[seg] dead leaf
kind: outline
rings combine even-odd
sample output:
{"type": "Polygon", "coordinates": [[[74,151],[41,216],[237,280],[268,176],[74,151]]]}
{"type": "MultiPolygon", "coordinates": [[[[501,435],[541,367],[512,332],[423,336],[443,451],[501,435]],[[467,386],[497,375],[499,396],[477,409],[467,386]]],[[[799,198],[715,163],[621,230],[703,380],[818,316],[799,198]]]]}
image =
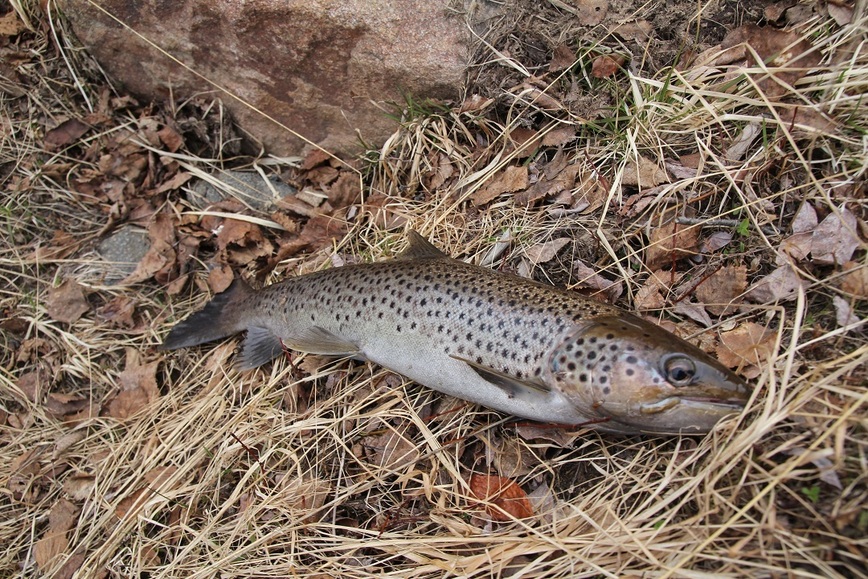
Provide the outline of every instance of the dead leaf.
{"type": "Polygon", "coordinates": [[[843,264],[843,269],[844,273],[838,278],[837,283],[841,290],[858,299],[868,299],[868,266],[852,261],[843,264]]]}
{"type": "Polygon", "coordinates": [[[443,153],[431,153],[431,170],[425,176],[424,181],[426,189],[430,191],[434,191],[441,187],[455,172],[455,168],[447,155],[443,153]]]}
{"type": "Polygon", "coordinates": [[[312,148],[305,157],[301,165],[301,169],[304,171],[308,171],[327,162],[331,159],[331,155],[328,152],[321,148],[312,148]]]}
{"type": "Polygon", "coordinates": [[[691,302],[685,299],[677,302],[673,308],[674,312],[684,316],[707,328],[712,326],[713,323],[703,305],[691,302]]]}
{"type": "Polygon", "coordinates": [[[229,287],[234,279],[234,272],[227,264],[219,264],[210,269],[207,282],[209,287],[213,293],[220,293],[229,287]]]}
{"type": "Polygon", "coordinates": [[[574,126],[568,125],[560,125],[555,128],[545,132],[542,138],[542,146],[549,147],[561,147],[572,141],[576,138],[576,130],[574,126]]]}
{"type": "Polygon", "coordinates": [[[731,304],[738,296],[742,295],[747,286],[747,266],[727,266],[719,269],[701,283],[694,292],[697,300],[702,303],[709,312],[717,316],[721,316],[735,311],[735,306],[731,304]]]}
{"type": "Polygon", "coordinates": [[[571,240],[568,238],[560,238],[546,242],[539,243],[525,250],[525,254],[532,264],[536,265],[547,262],[554,258],[560,250],[564,248],[571,240]]]}
{"type": "Polygon", "coordinates": [[[615,75],[622,67],[626,61],[626,57],[618,53],[613,55],[601,55],[596,57],[592,64],[591,75],[598,79],[609,78],[615,75]]]}
{"type": "Polygon", "coordinates": [[[648,20],[638,20],[634,22],[627,22],[619,24],[611,29],[610,32],[617,34],[623,39],[628,41],[632,40],[640,44],[645,44],[648,40],[653,30],[653,26],[648,20]]]}
{"type": "Polygon", "coordinates": [[[44,144],[47,150],[52,151],[56,151],[73,143],[85,134],[91,127],[77,119],[73,118],[65,121],[53,129],[49,130],[46,134],[44,140],[44,144]]]}
{"type": "Polygon", "coordinates": [[[579,22],[585,26],[595,26],[601,23],[607,14],[609,6],[608,0],[571,0],[570,5],[575,8],[574,12],[578,17],[579,22]]]}
{"type": "Polygon", "coordinates": [[[528,185],[528,170],[527,166],[522,165],[520,166],[508,166],[494,174],[491,178],[487,179],[485,183],[482,187],[472,194],[471,201],[475,206],[485,205],[500,195],[506,193],[518,191],[525,189],[528,185]]]}
{"type": "Polygon", "coordinates": [[[656,273],[651,275],[639,289],[637,292],[634,300],[636,309],[643,311],[650,310],[656,310],[664,307],[665,301],[661,291],[667,288],[660,280],[660,277],[656,273]]]}
{"type": "Polygon", "coordinates": [[[565,155],[560,155],[564,162],[560,162],[558,155],[543,169],[538,181],[526,189],[515,194],[515,202],[520,205],[529,205],[541,199],[554,196],[564,191],[570,191],[574,189],[578,177],[583,169],[579,162],[569,162],[565,155]]]}
{"type": "Polygon", "coordinates": [[[176,240],[174,225],[170,216],[166,213],[159,213],[154,215],[153,219],[148,227],[148,234],[150,245],[147,252],[137,265],[135,271],[124,279],[121,283],[128,284],[140,282],[152,277],[160,283],[167,283],[176,277],[177,263],[177,254],[174,248],[176,240]]]}
{"type": "Polygon", "coordinates": [[[352,172],[342,171],[335,182],[330,185],[327,190],[328,200],[333,209],[339,209],[357,203],[361,198],[361,183],[357,174],[352,172]]]}
{"type": "Polygon", "coordinates": [[[561,43],[556,46],[553,52],[553,55],[548,68],[549,72],[559,72],[568,69],[577,61],[573,50],[569,48],[566,44],[561,43]]]}
{"type": "Polygon", "coordinates": [[[716,231],[709,236],[708,238],[704,239],[700,245],[700,253],[705,254],[711,254],[725,247],[731,243],[733,236],[732,232],[728,231],[716,231]]]}
{"type": "Polygon", "coordinates": [[[171,178],[160,185],[154,192],[156,194],[160,194],[176,190],[188,182],[193,177],[192,173],[184,172],[178,172],[171,178]]]}
{"type": "Polygon", "coordinates": [[[98,317],[112,327],[131,329],[135,326],[134,317],[136,302],[133,298],[123,295],[118,295],[104,305],[96,312],[98,317]]]}
{"type": "Polygon", "coordinates": [[[38,403],[41,398],[41,388],[40,371],[31,371],[20,375],[15,381],[16,387],[23,392],[27,400],[33,403],[38,403]]]}
{"type": "Polygon", "coordinates": [[[71,278],[65,278],[61,285],[50,290],[46,300],[46,310],[51,318],[60,322],[71,324],[81,318],[90,308],[84,288],[71,278]]]}
{"type": "Polygon", "coordinates": [[[81,411],[90,405],[90,400],[78,394],[72,394],[52,392],[47,397],[43,405],[44,410],[51,415],[57,417],[64,417],[81,411]]]}
{"type": "Polygon", "coordinates": [[[811,253],[812,261],[823,264],[842,264],[850,260],[856,249],[862,244],[857,232],[858,226],[856,216],[845,207],[841,207],[839,210],[831,212],[814,230],[812,238],[811,253]]]}
{"type": "Polygon", "coordinates": [[[621,181],[622,185],[637,187],[641,190],[653,187],[663,183],[669,182],[669,178],[664,169],[660,168],[657,164],[642,155],[637,159],[630,159],[624,168],[621,181]]]}
{"type": "Polygon", "coordinates": [[[470,492],[473,497],[482,502],[486,512],[495,521],[502,522],[530,517],[534,514],[532,506],[525,492],[520,486],[510,479],[495,475],[472,474],[469,481],[470,492]]]}
{"type": "Polygon", "coordinates": [[[73,475],[66,479],[63,484],[63,491],[67,494],[74,500],[79,501],[83,501],[88,498],[95,487],[96,480],[95,476],[89,475],[73,475]]]}
{"type": "Polygon", "coordinates": [[[645,260],[647,267],[652,270],[656,269],[673,261],[696,254],[698,246],[698,228],[681,225],[672,220],[660,226],[652,229],[649,238],[649,244],[646,251],[645,260]]]}
{"type": "Polygon", "coordinates": [[[724,158],[730,162],[737,162],[744,158],[753,143],[762,130],[759,121],[752,121],[744,126],[738,136],[735,137],[730,145],[724,153],[724,158]]]}
{"type": "MultiPolygon", "coordinates": [[[[716,354],[721,363],[730,368],[751,367],[755,371],[769,364],[775,345],[775,333],[761,325],[751,322],[747,322],[733,330],[721,333],[721,343],[716,349],[716,354]]],[[[758,373],[753,376],[747,377],[755,377],[758,373]]]]}
{"type": "Polygon", "coordinates": [[[832,1],[826,3],[826,8],[829,14],[839,26],[847,26],[852,22],[854,11],[854,7],[836,2],[830,2],[832,1]]]}
{"type": "Polygon", "coordinates": [[[852,304],[847,300],[839,296],[833,296],[832,300],[836,314],[836,321],[839,327],[845,326],[858,323],[859,319],[853,312],[852,304]]]}
{"type": "Polygon", "coordinates": [[[414,463],[419,457],[419,450],[417,444],[410,439],[407,434],[411,425],[408,421],[398,426],[384,424],[384,431],[380,434],[370,435],[363,438],[361,443],[367,451],[368,458],[373,464],[388,470],[394,470],[414,463]]]}
{"type": "Polygon", "coordinates": [[[577,285],[583,287],[606,293],[606,300],[610,303],[614,303],[620,298],[623,293],[624,286],[622,280],[612,281],[602,276],[581,260],[577,259],[572,263],[572,272],[577,280],[577,285]]]}
{"type": "Polygon", "coordinates": [[[541,143],[541,138],[538,131],[523,127],[518,127],[511,130],[509,134],[510,143],[515,151],[515,158],[520,159],[526,158],[536,153],[541,143]]]}
{"type": "Polygon", "coordinates": [[[164,126],[159,130],[157,131],[157,135],[168,151],[175,153],[183,147],[184,143],[183,137],[173,128],[169,126],[164,126]]]}
{"type": "Polygon", "coordinates": [[[77,512],[77,508],[69,501],[61,498],[52,508],[49,514],[49,523],[44,535],[37,542],[34,548],[34,557],[39,568],[44,572],[48,572],[57,557],[68,549],[68,532],[74,525],[77,512]]]}
{"type": "Polygon", "coordinates": [[[126,368],[118,375],[118,383],[122,390],[108,403],[107,414],[121,421],[126,420],[147,405],[159,397],[159,390],[156,379],[156,373],[159,361],[145,363],[141,362],[141,354],[133,348],[127,348],[126,368]]]}
{"type": "Polygon", "coordinates": [[[742,26],[729,32],[721,43],[722,48],[727,49],[735,48],[743,44],[749,45],[752,50],[745,50],[744,56],[746,68],[754,68],[758,71],[750,73],[757,76],[760,90],[770,99],[778,99],[788,92],[788,85],[791,86],[819,62],[820,55],[805,37],[796,32],[780,30],[770,27],[759,27],[752,24],[742,26]],[[754,55],[759,56],[759,63],[754,55]]]}
{"type": "Polygon", "coordinates": [[[757,303],[771,303],[779,301],[788,301],[797,298],[797,292],[802,285],[802,281],[795,269],[789,265],[782,265],[768,275],[754,283],[750,290],[746,293],[745,298],[757,303]]]}
{"type": "Polygon", "coordinates": [[[21,20],[18,16],[16,10],[12,10],[0,18],[0,36],[5,36],[9,37],[16,36],[27,29],[26,25],[21,20]]]}
{"type": "Polygon", "coordinates": [[[144,482],[146,486],[141,487],[132,492],[119,502],[115,510],[115,516],[122,519],[129,515],[137,512],[154,495],[158,493],[165,495],[164,485],[168,482],[177,470],[176,466],[155,467],[144,475],[144,482]]]}
{"type": "Polygon", "coordinates": [[[792,231],[796,234],[812,232],[818,225],[818,217],[813,205],[807,202],[803,202],[796,214],[791,224],[792,231]]]}

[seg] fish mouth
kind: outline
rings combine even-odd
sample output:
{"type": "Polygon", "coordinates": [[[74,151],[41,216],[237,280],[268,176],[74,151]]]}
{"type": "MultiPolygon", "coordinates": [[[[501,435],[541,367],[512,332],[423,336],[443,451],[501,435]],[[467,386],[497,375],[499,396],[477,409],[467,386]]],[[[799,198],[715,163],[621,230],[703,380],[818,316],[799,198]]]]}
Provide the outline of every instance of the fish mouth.
{"type": "Polygon", "coordinates": [[[650,403],[642,404],[640,407],[642,414],[656,414],[679,407],[682,409],[685,407],[702,411],[707,413],[720,414],[730,414],[743,410],[746,404],[746,399],[721,398],[698,396],[672,396],[650,403]]]}

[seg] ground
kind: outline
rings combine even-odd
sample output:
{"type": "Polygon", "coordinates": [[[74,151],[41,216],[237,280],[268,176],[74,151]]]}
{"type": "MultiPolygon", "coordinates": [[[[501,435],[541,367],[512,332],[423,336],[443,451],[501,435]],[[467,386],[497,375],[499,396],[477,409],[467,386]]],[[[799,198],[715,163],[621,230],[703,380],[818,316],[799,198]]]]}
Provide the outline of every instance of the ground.
{"type": "Polygon", "coordinates": [[[25,577],[194,576],[426,577],[725,576],[866,577],[868,502],[866,443],[868,272],[866,265],[866,15],[848,2],[657,2],[552,0],[514,3],[489,21],[464,93],[453,102],[396,102],[402,125],[386,143],[353,159],[316,151],[299,160],[251,157],[217,99],[152,102],[116,91],[68,33],[61,15],[42,12],[43,3],[0,2],[0,179],[2,191],[0,446],[0,575],[25,577]],[[749,381],[754,393],[747,408],[704,437],[619,437],[520,421],[434,393],[368,363],[292,354],[251,373],[234,370],[236,341],[171,353],[156,349],[170,328],[239,275],[257,284],[353,262],[389,259],[405,247],[407,229],[417,229],[454,257],[564,286],[638,313],[697,344],[749,381]]]}

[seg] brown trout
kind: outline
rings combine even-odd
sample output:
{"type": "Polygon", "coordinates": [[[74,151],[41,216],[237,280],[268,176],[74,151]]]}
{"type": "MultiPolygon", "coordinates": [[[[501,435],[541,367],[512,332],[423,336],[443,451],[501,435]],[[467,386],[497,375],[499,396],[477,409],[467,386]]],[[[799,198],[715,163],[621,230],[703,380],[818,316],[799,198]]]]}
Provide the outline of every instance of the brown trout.
{"type": "Polygon", "coordinates": [[[255,291],[239,279],[197,313],[176,325],[160,348],[168,350],[198,345],[247,330],[240,361],[241,369],[252,369],[272,360],[287,348],[306,353],[351,357],[376,363],[437,391],[523,418],[557,424],[582,425],[617,433],[699,434],[707,432],[723,417],[743,409],[750,391],[740,378],[698,348],[655,325],[615,307],[549,285],[471,265],[446,256],[417,233],[411,231],[409,248],[394,260],[335,268],[289,279],[255,291]]]}

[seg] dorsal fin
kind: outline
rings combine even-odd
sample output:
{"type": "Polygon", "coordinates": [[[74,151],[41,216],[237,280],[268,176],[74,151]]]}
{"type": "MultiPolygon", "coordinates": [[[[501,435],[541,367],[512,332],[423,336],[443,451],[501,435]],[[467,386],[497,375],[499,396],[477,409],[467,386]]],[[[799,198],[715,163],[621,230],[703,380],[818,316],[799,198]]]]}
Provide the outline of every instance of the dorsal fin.
{"type": "Polygon", "coordinates": [[[400,254],[395,258],[403,260],[421,259],[448,258],[448,256],[437,248],[417,232],[412,229],[409,233],[409,246],[400,254]]]}

